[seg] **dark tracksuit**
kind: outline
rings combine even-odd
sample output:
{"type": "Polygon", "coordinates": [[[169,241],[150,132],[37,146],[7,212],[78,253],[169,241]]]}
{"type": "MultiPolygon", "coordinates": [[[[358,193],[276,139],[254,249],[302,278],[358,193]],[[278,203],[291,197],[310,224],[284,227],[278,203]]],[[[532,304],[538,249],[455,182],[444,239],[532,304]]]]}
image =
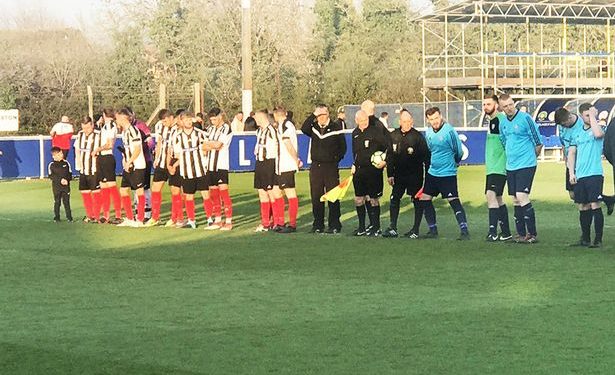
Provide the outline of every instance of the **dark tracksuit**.
{"type": "MultiPolygon", "coordinates": [[[[339,172],[338,165],[345,155],[347,148],[345,138],[340,123],[335,121],[331,120],[327,126],[321,127],[317,122],[316,117],[312,114],[303,123],[301,130],[304,134],[311,138],[311,149],[310,184],[313,218],[314,216],[313,229],[324,230],[324,215],[325,211],[324,202],[320,202],[320,197],[328,191],[339,185],[339,172]]],[[[332,230],[334,229],[341,230],[342,226],[340,220],[340,201],[329,202],[328,228],[332,230]]]]}
{"type": "Polygon", "coordinates": [[[61,161],[52,161],[48,166],[48,175],[52,182],[52,190],[54,198],[54,220],[60,220],[60,205],[63,203],[67,220],[73,221],[70,205],[70,182],[72,177],[72,172],[70,164],[67,161],[63,160],[61,161]],[[61,185],[61,179],[66,179],[69,183],[68,185],[61,185]]]}

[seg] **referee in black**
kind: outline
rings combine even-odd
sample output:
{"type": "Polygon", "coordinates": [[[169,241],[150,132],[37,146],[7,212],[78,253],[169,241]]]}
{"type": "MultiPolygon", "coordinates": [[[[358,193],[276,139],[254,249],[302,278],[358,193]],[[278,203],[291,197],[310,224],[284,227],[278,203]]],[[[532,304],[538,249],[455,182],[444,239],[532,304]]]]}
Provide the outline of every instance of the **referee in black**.
{"type": "Polygon", "coordinates": [[[381,235],[380,222],[380,211],[379,200],[383,192],[383,169],[386,165],[386,161],[382,161],[378,166],[372,165],[371,156],[377,151],[387,152],[390,142],[390,136],[382,132],[380,128],[369,123],[369,117],[365,111],[359,110],[355,116],[356,127],[352,133],[352,142],[353,164],[351,170],[354,176],[353,181],[355,193],[355,205],[360,226],[354,231],[353,236],[370,236],[377,237],[381,235]],[[369,228],[365,226],[366,210],[369,217],[370,223],[369,228]],[[365,203],[369,201],[369,206],[365,203]]]}
{"type": "MultiPolygon", "coordinates": [[[[303,123],[301,130],[304,134],[311,138],[311,163],[309,175],[313,218],[314,217],[311,233],[324,233],[324,217],[325,209],[324,202],[319,201],[321,196],[339,184],[339,172],[338,165],[345,155],[347,148],[343,130],[339,122],[333,121],[330,117],[327,105],[321,104],[316,107],[314,111],[303,123]]],[[[329,202],[328,227],[325,233],[334,234],[340,233],[342,226],[340,219],[340,201],[329,202]]]]}
{"type": "Polygon", "coordinates": [[[390,227],[383,233],[383,237],[398,237],[397,223],[400,209],[401,198],[407,193],[414,205],[414,223],[412,229],[403,235],[408,238],[417,239],[422,215],[416,196],[423,185],[424,171],[429,168],[430,153],[424,136],[414,128],[414,121],[412,115],[405,109],[400,112],[400,128],[391,132],[392,152],[387,159],[387,172],[388,182],[392,187],[392,193],[390,199],[390,227]]]}

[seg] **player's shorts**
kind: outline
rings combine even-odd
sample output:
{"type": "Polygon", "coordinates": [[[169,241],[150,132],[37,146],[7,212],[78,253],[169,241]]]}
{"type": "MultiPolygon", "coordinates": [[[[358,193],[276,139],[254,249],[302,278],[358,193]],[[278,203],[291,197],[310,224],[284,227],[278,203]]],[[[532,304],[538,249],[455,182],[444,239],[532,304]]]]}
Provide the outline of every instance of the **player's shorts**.
{"type": "Polygon", "coordinates": [[[353,179],[353,184],[356,197],[368,196],[372,199],[382,197],[384,185],[383,180],[383,169],[376,168],[370,165],[368,166],[357,167],[353,179]]]}
{"type": "Polygon", "coordinates": [[[92,190],[99,190],[100,188],[99,180],[97,175],[85,175],[81,174],[79,178],[79,190],[81,191],[92,190]]]}
{"type": "Polygon", "coordinates": [[[145,190],[146,190],[150,189],[151,177],[153,165],[153,162],[146,162],[146,167],[144,171],[143,186],[145,190]]]}
{"type": "Polygon", "coordinates": [[[116,173],[115,169],[116,167],[116,163],[115,159],[113,155],[101,155],[97,157],[97,170],[99,181],[104,182],[116,182],[116,173]]]}
{"type": "Polygon", "coordinates": [[[517,192],[522,193],[530,194],[532,186],[534,177],[536,171],[536,167],[530,167],[512,171],[507,170],[507,176],[508,192],[510,196],[515,196],[517,192]]]}
{"type": "Polygon", "coordinates": [[[566,167],[566,171],[565,176],[566,180],[565,183],[566,191],[572,192],[574,191],[574,187],[573,186],[570,182],[570,172],[568,167],[566,167]]]}
{"type": "Polygon", "coordinates": [[[165,168],[157,167],[154,169],[153,182],[165,182],[169,180],[169,173],[167,169],[165,168]]]}
{"type": "Polygon", "coordinates": [[[410,196],[413,201],[416,195],[423,185],[423,178],[416,176],[394,176],[394,184],[392,190],[391,200],[396,199],[398,200],[402,198],[405,193],[410,196]]]}
{"type": "Polygon", "coordinates": [[[180,174],[179,171],[179,169],[177,169],[175,174],[169,174],[168,182],[170,186],[181,188],[183,179],[180,174]]]}
{"type": "Polygon", "coordinates": [[[229,182],[228,170],[220,170],[216,171],[208,171],[206,174],[207,182],[208,186],[217,186],[223,184],[228,184],[229,182]]]}
{"type": "Polygon", "coordinates": [[[256,161],[254,176],[254,189],[272,190],[273,186],[277,185],[277,180],[275,170],[275,159],[269,159],[264,161],[256,161]]]}
{"type": "Polygon", "coordinates": [[[575,203],[580,204],[587,204],[596,202],[600,202],[603,200],[602,193],[604,177],[600,175],[595,175],[578,179],[576,185],[573,185],[574,191],[574,199],[575,203]]]}
{"type": "Polygon", "coordinates": [[[437,177],[427,173],[425,180],[423,193],[432,197],[436,197],[439,195],[446,199],[459,197],[458,190],[457,175],[451,176],[437,177]]]}
{"type": "Polygon", "coordinates": [[[280,188],[280,189],[284,189],[295,188],[295,176],[296,172],[294,171],[291,171],[287,172],[283,172],[279,175],[276,176],[278,184],[280,188]]]}
{"type": "Polygon", "coordinates": [[[505,184],[506,186],[507,177],[506,175],[496,174],[490,174],[486,176],[485,194],[488,191],[493,191],[498,197],[503,195],[505,184]]]}
{"type": "Polygon", "coordinates": [[[203,191],[208,190],[207,180],[205,176],[194,178],[182,178],[182,187],[184,194],[194,194],[198,191],[203,191]]]}
{"type": "Polygon", "coordinates": [[[121,186],[123,188],[129,188],[132,190],[136,190],[140,188],[144,188],[145,169],[135,169],[130,172],[123,171],[121,186]]]}

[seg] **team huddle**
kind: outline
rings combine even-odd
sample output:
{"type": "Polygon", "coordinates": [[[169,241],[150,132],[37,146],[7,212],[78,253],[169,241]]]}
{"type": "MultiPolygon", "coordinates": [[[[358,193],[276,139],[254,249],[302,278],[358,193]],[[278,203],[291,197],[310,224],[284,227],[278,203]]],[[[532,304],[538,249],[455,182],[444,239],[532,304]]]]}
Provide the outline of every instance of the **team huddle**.
{"type": "MultiPolygon", "coordinates": [[[[194,127],[194,115],[188,111],[161,110],[152,134],[144,122],[139,122],[128,107],[115,112],[109,108],[95,124],[88,116],[83,119],[74,144],[80,191],[86,212],[85,222],[104,223],[135,227],[160,225],[163,186],[168,183],[171,194],[171,216],[164,226],[196,229],[195,195],[201,194],[207,230],[231,230],[233,226],[233,211],[229,188],[229,148],[233,135],[223,112],[218,107],[208,111],[210,126],[204,130],[194,127]],[[122,139],[122,181],[118,192],[113,151],[117,135],[122,139]],[[146,220],[146,191],[151,190],[151,217],[146,220]],[[136,217],[134,211],[131,190],[136,196],[136,217]],[[110,217],[111,202],[116,216],[110,217]]],[[[429,126],[424,135],[415,129],[411,112],[401,109],[398,128],[390,132],[374,114],[375,104],[367,99],[355,116],[356,127],[352,132],[352,168],[358,226],[353,232],[354,236],[399,237],[397,225],[402,197],[408,194],[414,206],[414,224],[404,236],[413,239],[438,237],[437,215],[432,200],[439,195],[449,203],[460,229],[459,241],[470,238],[465,210],[459,198],[457,171],[463,156],[462,144],[454,127],[445,121],[437,107],[428,108],[425,114],[429,126]],[[382,232],[380,221],[380,198],[384,192],[384,169],[392,192],[390,199],[390,225],[382,232]],[[423,217],[427,223],[428,233],[418,235],[423,217]]],[[[530,244],[537,242],[536,218],[530,195],[542,144],[538,127],[529,114],[516,108],[514,101],[508,94],[484,98],[483,107],[489,127],[486,144],[486,198],[489,212],[487,242],[510,241],[530,244]],[[506,184],[513,201],[516,235],[512,234],[503,197],[506,184]]],[[[270,111],[257,111],[253,116],[258,128],[256,132],[254,186],[258,193],[261,221],[255,232],[296,233],[299,202],[295,186],[295,174],[303,165],[298,154],[297,129],[282,106],[270,111]]],[[[605,131],[598,122],[596,109],[589,104],[581,104],[578,116],[561,107],[555,114],[566,162],[566,188],[579,208],[582,236],[576,246],[601,247],[604,219],[600,205],[603,200],[612,214],[615,198],[603,195],[602,144],[605,131]],[[590,237],[592,221],[595,234],[593,242],[590,237]]],[[[342,230],[339,201],[329,201],[328,229],[323,228],[325,208],[321,196],[339,184],[339,163],[347,152],[343,127],[338,121],[331,119],[326,105],[318,105],[300,128],[311,141],[310,185],[313,217],[312,233],[338,233],[342,230]]],[[[59,221],[59,208],[64,203],[68,219],[72,220],[69,197],[71,170],[65,159],[66,150],[52,148],[54,161],[49,165],[49,175],[53,182],[55,220],[59,221]]]]}

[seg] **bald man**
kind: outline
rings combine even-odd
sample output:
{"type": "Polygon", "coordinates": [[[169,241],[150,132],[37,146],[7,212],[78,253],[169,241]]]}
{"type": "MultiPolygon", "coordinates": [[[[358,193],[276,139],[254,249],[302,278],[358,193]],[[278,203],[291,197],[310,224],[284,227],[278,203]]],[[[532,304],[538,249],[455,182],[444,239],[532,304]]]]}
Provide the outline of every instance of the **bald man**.
{"type": "Polygon", "coordinates": [[[353,232],[354,236],[371,236],[376,237],[382,234],[380,227],[380,213],[379,198],[383,192],[383,169],[386,165],[386,161],[382,161],[379,165],[375,166],[371,164],[371,156],[377,151],[386,152],[390,141],[378,127],[370,125],[367,113],[360,109],[356,114],[355,121],[357,125],[352,134],[352,141],[353,163],[351,171],[354,176],[353,182],[355,193],[355,204],[359,222],[359,227],[353,232]],[[366,212],[369,216],[371,226],[365,227],[366,212]],[[369,205],[366,210],[366,201],[369,205]]]}
{"type": "Polygon", "coordinates": [[[415,197],[423,185],[424,171],[429,167],[430,153],[425,139],[422,134],[415,129],[412,115],[405,109],[400,114],[400,128],[391,132],[392,146],[392,154],[388,157],[387,170],[388,182],[392,189],[390,200],[390,226],[383,232],[383,237],[398,237],[397,223],[401,204],[401,199],[405,193],[409,196],[414,206],[414,223],[410,231],[403,235],[408,238],[418,239],[419,229],[423,213],[415,197]]]}

